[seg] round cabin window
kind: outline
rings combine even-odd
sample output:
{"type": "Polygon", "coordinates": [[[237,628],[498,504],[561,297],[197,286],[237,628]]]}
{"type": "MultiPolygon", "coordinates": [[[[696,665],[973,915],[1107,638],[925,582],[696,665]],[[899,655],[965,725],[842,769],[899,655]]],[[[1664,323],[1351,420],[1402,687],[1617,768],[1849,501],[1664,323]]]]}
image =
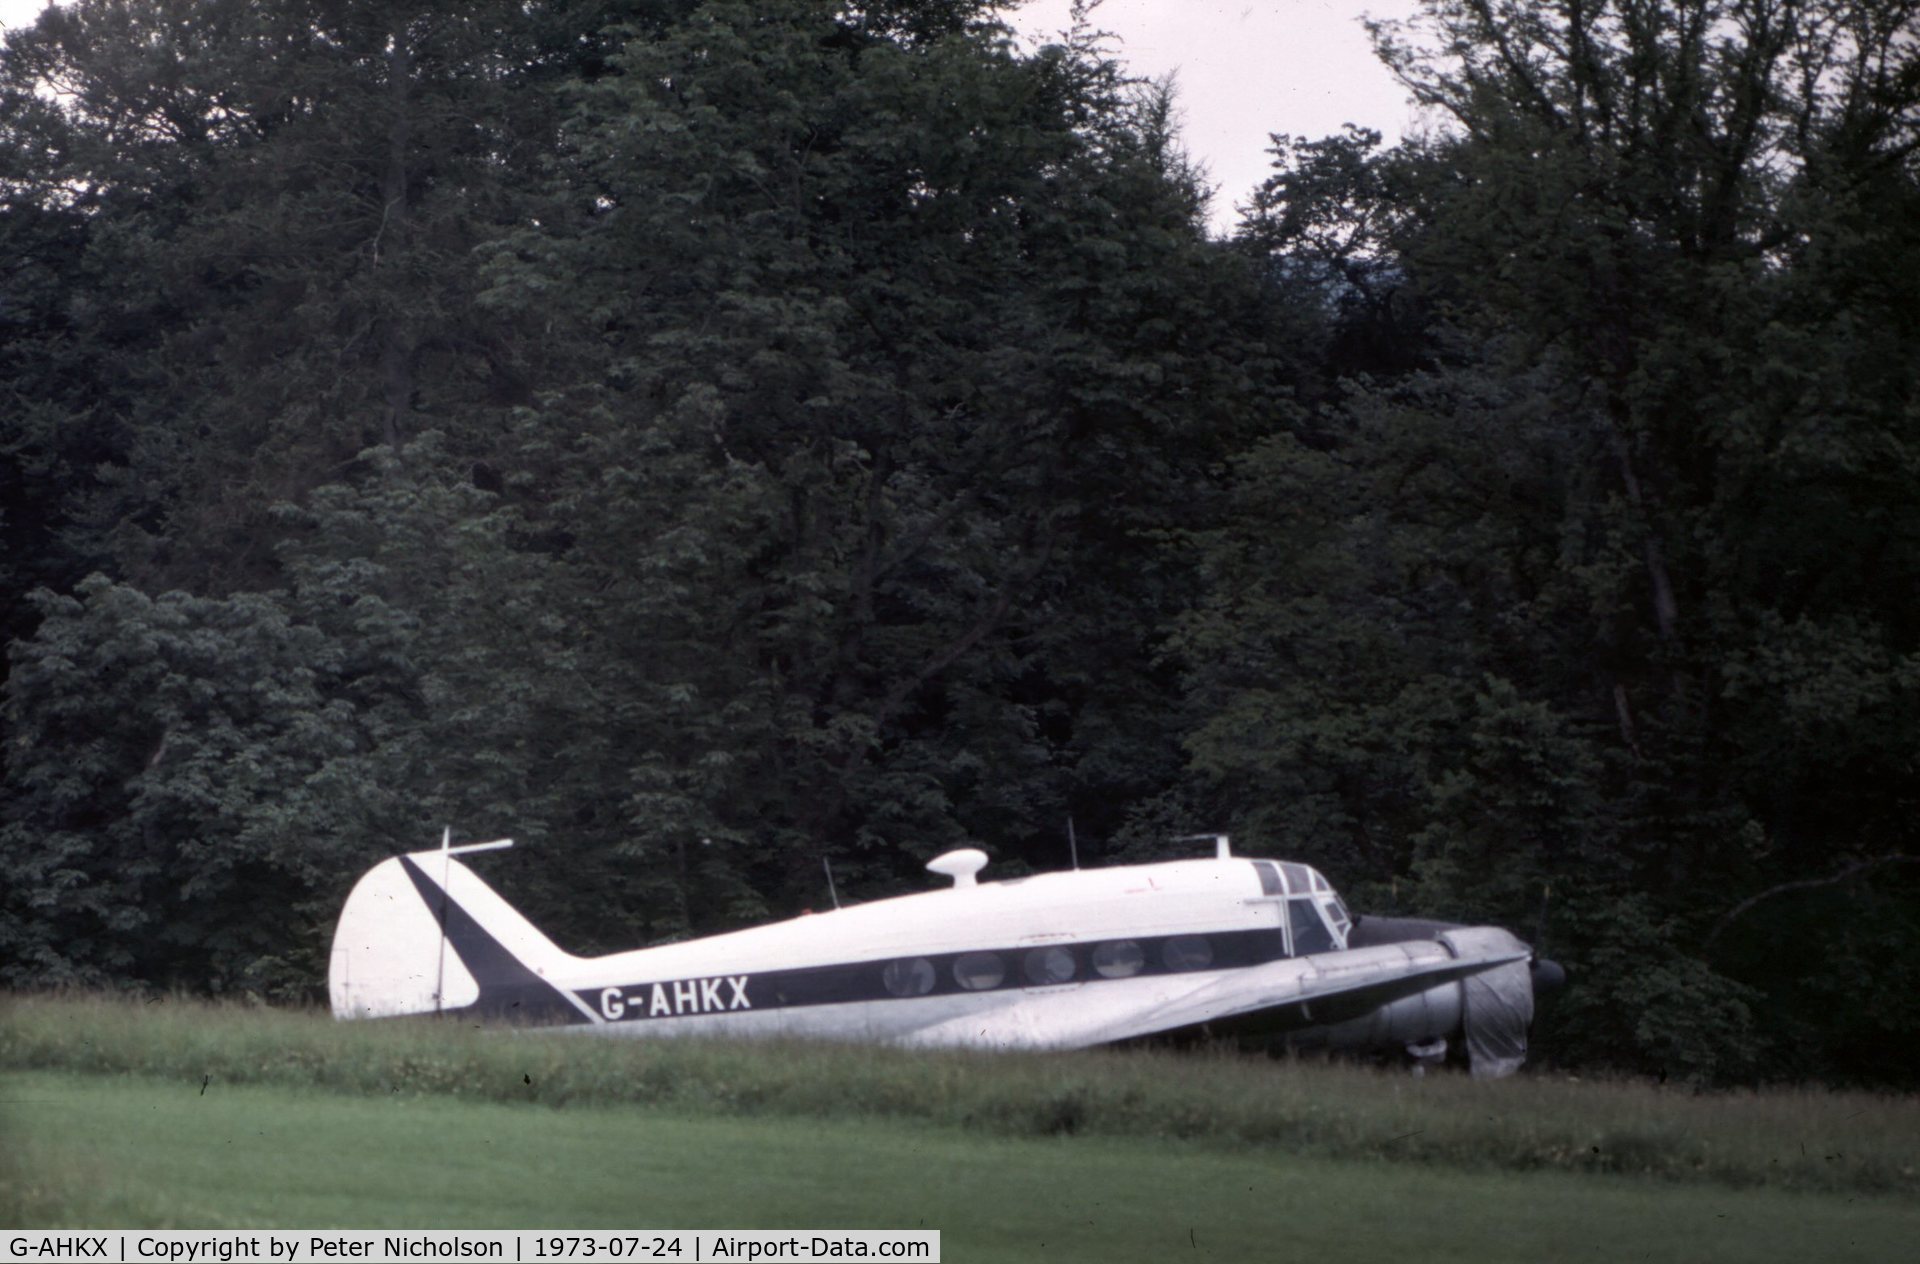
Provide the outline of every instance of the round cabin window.
{"type": "Polygon", "coordinates": [[[1065,948],[1057,946],[1030,950],[1026,955],[1023,963],[1025,976],[1031,985],[1044,986],[1069,982],[1074,978],[1075,965],[1072,953],[1065,948]]]}
{"type": "Polygon", "coordinates": [[[1174,971],[1191,971],[1205,969],[1212,963],[1213,955],[1209,942],[1202,936],[1176,936],[1167,940],[1162,949],[1162,960],[1168,969],[1174,971]]]}
{"type": "Polygon", "coordinates": [[[975,952],[962,955],[953,962],[952,971],[956,982],[963,988],[969,990],[987,990],[997,987],[1005,980],[1006,966],[998,954],[989,952],[975,952]]]}
{"type": "Polygon", "coordinates": [[[1145,955],[1139,944],[1129,939],[1099,944],[1092,950],[1092,964],[1095,971],[1104,978],[1114,979],[1130,977],[1139,973],[1144,967],[1145,955]]]}
{"type": "Polygon", "coordinates": [[[882,971],[882,981],[887,991],[895,997],[908,997],[924,995],[931,991],[935,981],[935,971],[931,962],[924,958],[913,958],[891,961],[882,971]]]}

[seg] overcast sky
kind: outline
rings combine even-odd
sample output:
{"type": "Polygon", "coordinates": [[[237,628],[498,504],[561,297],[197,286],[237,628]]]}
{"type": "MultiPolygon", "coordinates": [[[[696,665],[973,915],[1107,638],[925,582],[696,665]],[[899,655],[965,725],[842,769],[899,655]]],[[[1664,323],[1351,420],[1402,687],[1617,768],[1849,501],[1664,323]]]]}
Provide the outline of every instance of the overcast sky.
{"type": "MultiPolygon", "coordinates": [[[[1318,138],[1352,122],[1375,127],[1394,140],[1413,118],[1404,94],[1373,58],[1360,17],[1405,17],[1418,6],[1415,0],[1107,0],[1094,11],[1095,25],[1116,35],[1116,50],[1134,72],[1152,78],[1175,74],[1187,148],[1204,166],[1216,190],[1212,219],[1217,232],[1232,227],[1234,209],[1266,175],[1268,135],[1277,131],[1318,138]]],[[[1007,20],[1037,46],[1067,27],[1070,0],[1032,0],[1009,11],[1007,20]]],[[[44,7],[43,0],[0,0],[0,24],[24,24],[44,7]]]]}
{"type": "Polygon", "coordinates": [[[8,27],[30,23],[32,19],[44,6],[43,0],[0,0],[0,23],[8,27]]]}
{"type": "MultiPolygon", "coordinates": [[[[1174,73],[1186,147],[1204,166],[1216,191],[1211,218],[1217,232],[1231,228],[1234,209],[1268,173],[1268,135],[1280,132],[1319,138],[1353,122],[1381,130],[1391,142],[1409,127],[1414,117],[1404,91],[1375,59],[1360,17],[1403,18],[1417,10],[1417,0],[1106,0],[1093,13],[1094,25],[1118,36],[1117,52],[1135,73],[1154,78],[1174,73]]],[[[1010,25],[1041,42],[1067,25],[1070,0],[1032,0],[1007,14],[1010,25]]]]}

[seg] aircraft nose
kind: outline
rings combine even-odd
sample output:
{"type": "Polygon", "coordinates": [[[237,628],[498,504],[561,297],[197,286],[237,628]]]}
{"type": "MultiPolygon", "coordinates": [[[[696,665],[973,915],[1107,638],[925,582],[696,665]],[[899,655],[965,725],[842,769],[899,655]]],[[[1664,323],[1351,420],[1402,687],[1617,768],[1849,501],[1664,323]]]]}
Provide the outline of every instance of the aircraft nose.
{"type": "Polygon", "coordinates": [[[1538,995],[1557,990],[1565,984],[1567,977],[1565,969],[1557,962],[1543,958],[1535,958],[1529,968],[1534,991],[1538,995]]]}

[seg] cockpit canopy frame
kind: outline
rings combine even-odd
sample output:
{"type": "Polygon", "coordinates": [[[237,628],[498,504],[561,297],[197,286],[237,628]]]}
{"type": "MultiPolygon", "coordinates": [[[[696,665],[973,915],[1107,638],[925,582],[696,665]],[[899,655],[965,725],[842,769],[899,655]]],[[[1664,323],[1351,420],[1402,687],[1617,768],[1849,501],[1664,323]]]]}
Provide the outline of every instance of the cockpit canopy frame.
{"type": "Polygon", "coordinates": [[[1259,874],[1263,895],[1281,903],[1283,911],[1282,925],[1286,940],[1286,952],[1289,957],[1345,950],[1352,919],[1343,902],[1321,873],[1309,866],[1295,862],[1258,860],[1252,862],[1259,874]]]}

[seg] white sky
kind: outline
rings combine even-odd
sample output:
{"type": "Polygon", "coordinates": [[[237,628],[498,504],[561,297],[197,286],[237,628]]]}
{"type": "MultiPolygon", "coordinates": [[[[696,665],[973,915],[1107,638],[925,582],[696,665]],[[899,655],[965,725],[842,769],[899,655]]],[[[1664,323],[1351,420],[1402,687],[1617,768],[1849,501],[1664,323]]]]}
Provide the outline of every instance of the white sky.
{"type": "Polygon", "coordinates": [[[43,0],[0,0],[0,24],[10,28],[17,25],[29,24],[36,15],[45,7],[43,0]]]}
{"type": "MultiPolygon", "coordinates": [[[[1385,18],[1406,17],[1418,7],[1417,0],[1104,0],[1093,13],[1094,25],[1119,37],[1116,51],[1136,74],[1153,78],[1175,74],[1185,147],[1201,162],[1216,190],[1211,219],[1217,233],[1231,229],[1235,208],[1268,173],[1268,134],[1282,132],[1319,138],[1351,122],[1379,129],[1392,141],[1410,126],[1414,116],[1403,92],[1374,59],[1360,20],[1362,13],[1385,18]]],[[[1067,27],[1070,0],[1030,0],[1007,13],[1009,23],[1037,46],[1067,27]]],[[[0,0],[0,25],[28,24],[44,6],[44,0],[0,0]]]]}
{"type": "MultiPolygon", "coordinates": [[[[1093,11],[1092,24],[1119,37],[1116,52],[1134,73],[1154,79],[1174,73],[1185,147],[1204,167],[1216,191],[1210,217],[1216,233],[1229,230],[1237,218],[1234,209],[1269,172],[1268,136],[1276,132],[1320,138],[1351,122],[1381,130],[1390,144],[1412,125],[1415,116],[1406,94],[1374,57],[1360,17],[1405,18],[1419,9],[1417,0],[1106,0],[1093,11]]],[[[1071,0],[1030,0],[1006,16],[1010,26],[1041,43],[1067,26],[1071,0]]]]}

